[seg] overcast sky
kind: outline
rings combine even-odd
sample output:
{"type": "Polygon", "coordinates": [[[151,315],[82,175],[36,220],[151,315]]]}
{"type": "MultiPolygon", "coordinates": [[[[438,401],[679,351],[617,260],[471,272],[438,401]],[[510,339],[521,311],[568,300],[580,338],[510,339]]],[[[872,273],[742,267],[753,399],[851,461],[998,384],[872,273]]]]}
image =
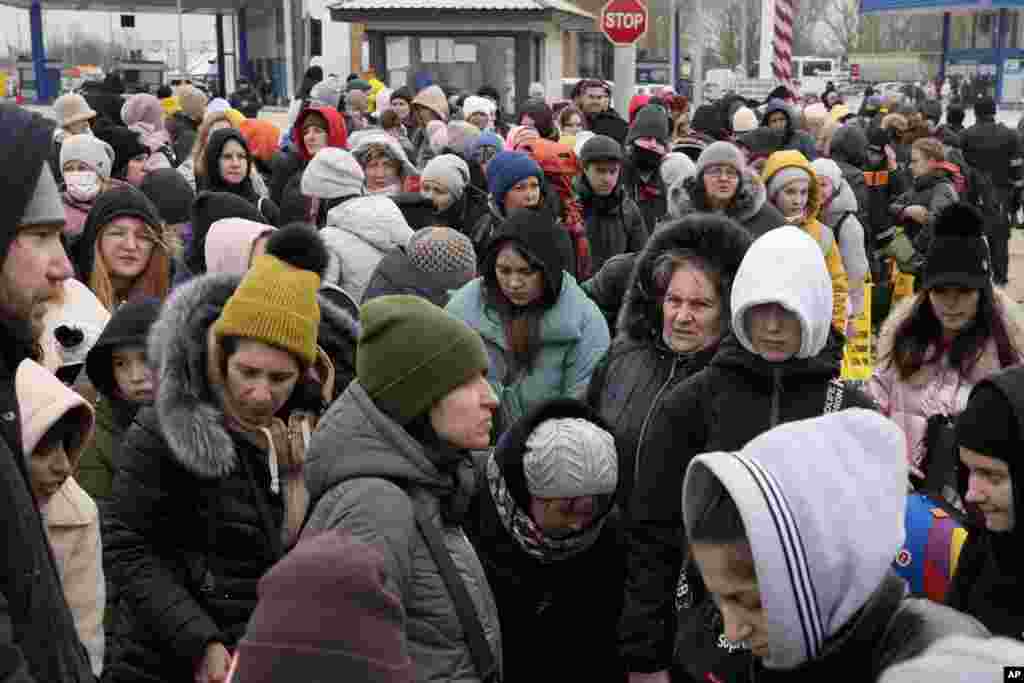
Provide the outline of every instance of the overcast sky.
{"type": "MultiPolygon", "coordinates": [[[[121,31],[119,15],[102,12],[43,10],[44,29],[48,34],[58,27],[64,33],[77,24],[80,31],[108,37],[111,20],[116,34],[121,31]]],[[[135,33],[137,40],[151,40],[158,39],[177,40],[177,20],[174,14],[137,14],[135,33]]],[[[20,33],[23,49],[28,50],[30,46],[28,11],[9,7],[0,7],[0,24],[3,28],[0,42],[16,44],[20,33]]],[[[184,15],[184,32],[186,40],[214,40],[214,17],[210,15],[184,15]]],[[[0,44],[0,52],[5,49],[0,44]]]]}

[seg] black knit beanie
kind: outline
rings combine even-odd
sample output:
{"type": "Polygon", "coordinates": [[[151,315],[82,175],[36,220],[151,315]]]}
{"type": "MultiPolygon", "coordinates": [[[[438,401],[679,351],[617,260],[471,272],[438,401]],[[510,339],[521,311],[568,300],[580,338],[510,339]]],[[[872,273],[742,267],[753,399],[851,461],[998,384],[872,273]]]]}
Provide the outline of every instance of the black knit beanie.
{"type": "Polygon", "coordinates": [[[1020,436],[1017,416],[1006,394],[991,381],[984,381],[976,386],[972,391],[966,407],[956,421],[956,433],[958,445],[986,456],[1009,462],[1020,452],[1020,436]]]}
{"type": "Polygon", "coordinates": [[[984,222],[978,211],[966,203],[958,202],[944,209],[934,221],[934,236],[929,249],[923,272],[923,288],[928,289],[944,286],[959,286],[975,289],[984,289],[990,285],[991,279],[988,248],[984,238],[984,222]]]}
{"type": "Polygon", "coordinates": [[[165,168],[155,170],[146,174],[140,189],[155,205],[164,222],[170,225],[190,222],[191,217],[191,210],[195,197],[195,193],[182,174],[175,169],[165,168]]]}
{"type": "Polygon", "coordinates": [[[128,164],[133,158],[149,152],[148,148],[142,143],[139,133],[124,126],[108,126],[96,130],[95,136],[111,145],[115,152],[115,159],[111,171],[112,177],[123,178],[126,172],[128,164]]]}

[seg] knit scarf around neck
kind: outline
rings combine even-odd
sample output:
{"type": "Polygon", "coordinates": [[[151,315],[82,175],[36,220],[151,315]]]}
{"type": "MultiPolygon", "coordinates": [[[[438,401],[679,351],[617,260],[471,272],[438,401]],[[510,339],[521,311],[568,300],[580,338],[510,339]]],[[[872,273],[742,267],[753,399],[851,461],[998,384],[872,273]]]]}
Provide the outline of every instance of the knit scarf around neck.
{"type": "Polygon", "coordinates": [[[505,481],[494,455],[490,454],[486,466],[486,473],[489,489],[499,517],[504,527],[526,553],[542,562],[547,563],[568,559],[590,548],[597,541],[608,515],[603,515],[584,531],[564,538],[553,538],[546,535],[528,514],[518,505],[505,481]]]}

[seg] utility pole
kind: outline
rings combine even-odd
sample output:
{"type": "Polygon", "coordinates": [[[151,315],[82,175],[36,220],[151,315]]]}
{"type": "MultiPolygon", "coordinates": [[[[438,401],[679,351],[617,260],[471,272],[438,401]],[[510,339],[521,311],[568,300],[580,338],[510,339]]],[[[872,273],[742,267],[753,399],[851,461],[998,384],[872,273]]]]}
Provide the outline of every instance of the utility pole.
{"type": "Polygon", "coordinates": [[[694,109],[703,103],[704,77],[704,28],[703,0],[694,0],[694,23],[693,21],[695,39],[693,49],[693,61],[694,67],[692,76],[694,87],[693,93],[694,109]]]}
{"type": "Polygon", "coordinates": [[[745,78],[749,77],[747,64],[748,8],[748,0],[739,0],[740,10],[740,39],[739,48],[740,60],[739,60],[742,71],[742,76],[745,78]]]}

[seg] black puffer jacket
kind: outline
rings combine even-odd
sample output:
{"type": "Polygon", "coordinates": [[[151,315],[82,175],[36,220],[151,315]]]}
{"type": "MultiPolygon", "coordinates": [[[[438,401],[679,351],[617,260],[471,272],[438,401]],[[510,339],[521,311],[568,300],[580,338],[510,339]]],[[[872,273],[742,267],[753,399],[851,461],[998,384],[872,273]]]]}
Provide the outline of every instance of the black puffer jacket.
{"type": "Polygon", "coordinates": [[[731,279],[753,239],[733,222],[720,217],[694,216],[666,224],[653,237],[637,258],[619,317],[615,341],[593,374],[586,400],[612,428],[619,457],[619,492],[621,508],[628,513],[635,478],[642,465],[637,458],[639,445],[661,399],[668,395],[674,387],[705,367],[714,355],[718,345],[694,353],[682,354],[671,351],[663,341],[661,302],[654,279],[654,267],[659,257],[670,250],[692,250],[721,270],[726,278],[726,290],[721,292],[723,329],[728,330],[728,304],[731,279]]]}
{"type": "MultiPolygon", "coordinates": [[[[161,318],[151,330],[149,351],[162,377],[153,407],[140,410],[121,444],[109,512],[103,521],[106,567],[120,587],[117,623],[120,648],[106,673],[110,681],[190,681],[208,643],[217,641],[232,649],[243,633],[257,600],[257,581],[284,553],[282,529],[286,506],[285,496],[271,491],[271,474],[266,451],[225,426],[225,417],[206,376],[207,331],[239,284],[240,277],[213,275],[193,280],[179,288],[165,304],[161,318]]],[[[297,389],[285,410],[304,409],[318,415],[326,405],[328,385],[311,390],[297,389]]],[[[331,306],[321,300],[321,311],[331,306]]]]}
{"type": "MultiPolygon", "coordinates": [[[[627,679],[616,649],[617,629],[625,570],[625,560],[618,512],[609,504],[601,518],[604,525],[593,544],[568,559],[541,560],[528,554],[502,521],[486,473],[488,457],[478,459],[478,488],[466,529],[478,553],[496,600],[501,628],[505,681],[527,681],[531,679],[622,683],[627,679]],[[566,652],[587,652],[586,657],[567,657],[566,652]]],[[[542,421],[559,418],[578,418],[601,424],[593,412],[575,400],[559,399],[541,405],[507,431],[493,457],[519,508],[525,510],[529,500],[522,463],[528,437],[542,421]]]]}
{"type": "MultiPolygon", "coordinates": [[[[752,237],[756,238],[770,230],[784,225],[786,221],[779,210],[767,200],[767,193],[763,182],[749,171],[745,171],[731,204],[725,212],[726,216],[745,227],[752,237]]],[[[701,213],[709,212],[703,171],[679,184],[673,186],[669,192],[669,201],[674,211],[678,211],[681,216],[696,212],[701,213]]]]}
{"type": "Polygon", "coordinates": [[[614,335],[620,310],[624,300],[635,261],[638,256],[638,251],[614,256],[607,260],[602,268],[588,280],[581,284],[584,291],[600,308],[608,324],[609,329],[614,335]]]}
{"type": "MultiPolygon", "coordinates": [[[[744,348],[732,335],[725,340],[707,368],[673,390],[662,401],[649,426],[640,450],[644,466],[635,485],[627,542],[630,549],[624,610],[620,634],[621,646],[634,671],[654,671],[670,668],[678,624],[673,601],[686,554],[680,500],[683,476],[690,461],[699,453],[738,450],[753,438],[776,425],[824,414],[829,383],[838,376],[843,338],[833,330],[829,343],[818,355],[807,359],[793,359],[780,364],[769,363],[744,348]],[[773,422],[773,408],[779,412],[773,422]]],[[[868,397],[853,387],[844,388],[841,407],[875,407],[868,397]]]]}
{"type": "Polygon", "coordinates": [[[608,259],[619,254],[640,251],[648,239],[649,233],[640,210],[634,201],[625,197],[621,186],[615,188],[610,196],[600,197],[594,193],[584,173],[575,182],[575,191],[583,210],[586,234],[590,244],[593,272],[597,272],[608,259]]]}
{"type": "Polygon", "coordinates": [[[863,170],[866,164],[868,141],[866,134],[859,126],[847,124],[839,128],[835,133],[832,139],[829,150],[831,159],[839,166],[844,178],[853,192],[858,204],[858,218],[866,229],[870,229],[869,196],[863,170]]]}

